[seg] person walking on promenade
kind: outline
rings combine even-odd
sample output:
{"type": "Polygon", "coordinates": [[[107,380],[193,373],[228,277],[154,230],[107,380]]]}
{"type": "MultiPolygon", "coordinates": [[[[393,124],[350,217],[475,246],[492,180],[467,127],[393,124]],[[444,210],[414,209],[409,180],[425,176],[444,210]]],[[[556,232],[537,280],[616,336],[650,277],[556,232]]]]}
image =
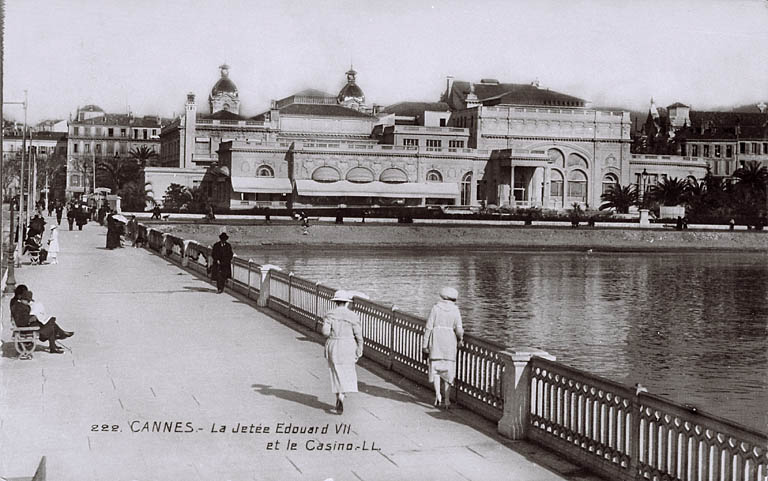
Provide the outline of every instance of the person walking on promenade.
{"type": "Polygon", "coordinates": [[[58,226],[62,223],[61,222],[63,214],[63,207],[61,203],[62,202],[57,201],[55,205],[55,212],[58,226]]]}
{"type": "Polygon", "coordinates": [[[25,285],[21,284],[14,291],[15,296],[11,300],[11,314],[17,327],[39,327],[39,339],[43,342],[49,342],[49,353],[61,353],[64,351],[56,346],[55,340],[60,339],[65,339],[73,335],[74,332],[62,330],[57,324],[55,317],[51,317],[43,324],[35,313],[39,313],[44,310],[42,305],[38,306],[34,313],[32,312],[33,302],[33,294],[25,285]]]}
{"type": "Polygon", "coordinates": [[[87,224],[88,220],[88,213],[84,205],[79,205],[75,210],[75,217],[76,223],[78,227],[78,230],[82,230],[83,226],[87,224]]]}
{"type": "Polygon", "coordinates": [[[67,218],[69,229],[71,232],[73,230],[73,226],[76,216],[76,211],[74,206],[71,202],[67,207],[67,218]]]}
{"type": "Polygon", "coordinates": [[[429,381],[433,383],[435,391],[435,397],[434,406],[439,407],[442,402],[447,410],[450,406],[450,388],[455,380],[457,347],[463,345],[463,331],[461,315],[455,303],[459,295],[455,288],[445,287],[439,291],[440,300],[433,306],[428,317],[423,340],[423,352],[429,356],[429,381]],[[444,383],[444,396],[441,396],[441,378],[444,383]]]}
{"type": "Polygon", "coordinates": [[[332,299],[336,306],[324,316],[322,327],[322,333],[327,339],[325,346],[325,357],[328,362],[332,390],[336,395],[336,404],[335,409],[337,414],[342,414],[344,409],[344,401],[346,393],[358,392],[356,365],[357,360],[362,356],[364,343],[362,333],[362,328],[357,314],[350,310],[349,306],[353,299],[352,293],[342,290],[337,290],[332,299]]]}
{"type": "Polygon", "coordinates": [[[216,279],[217,289],[217,293],[223,293],[226,282],[231,276],[231,262],[234,255],[232,247],[227,241],[229,237],[226,232],[222,232],[219,236],[220,241],[214,244],[212,248],[211,255],[213,262],[211,268],[211,276],[216,279]]]}
{"type": "Polygon", "coordinates": [[[156,204],[152,211],[151,221],[152,220],[161,220],[161,211],[159,207],[156,204]]]}
{"type": "Polygon", "coordinates": [[[53,224],[50,228],[50,235],[48,241],[48,255],[51,264],[58,264],[57,256],[60,249],[59,243],[58,232],[58,226],[53,224]]]}

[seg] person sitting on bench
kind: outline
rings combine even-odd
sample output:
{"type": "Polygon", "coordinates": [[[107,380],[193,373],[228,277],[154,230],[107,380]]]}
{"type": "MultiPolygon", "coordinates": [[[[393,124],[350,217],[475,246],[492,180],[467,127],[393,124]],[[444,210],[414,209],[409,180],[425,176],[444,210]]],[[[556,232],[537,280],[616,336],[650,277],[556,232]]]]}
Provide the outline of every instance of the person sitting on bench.
{"type": "MultiPolygon", "coordinates": [[[[39,327],[39,339],[44,342],[48,340],[50,353],[61,353],[64,351],[55,345],[56,339],[64,339],[71,336],[75,333],[70,331],[65,331],[57,325],[55,317],[51,317],[44,323],[40,321],[36,315],[32,314],[33,293],[27,289],[25,285],[19,285],[15,291],[15,296],[12,300],[11,314],[17,327],[26,327],[35,326],[39,327]],[[22,287],[23,291],[19,292],[22,287]]],[[[43,309],[36,309],[37,313],[43,309]]]]}

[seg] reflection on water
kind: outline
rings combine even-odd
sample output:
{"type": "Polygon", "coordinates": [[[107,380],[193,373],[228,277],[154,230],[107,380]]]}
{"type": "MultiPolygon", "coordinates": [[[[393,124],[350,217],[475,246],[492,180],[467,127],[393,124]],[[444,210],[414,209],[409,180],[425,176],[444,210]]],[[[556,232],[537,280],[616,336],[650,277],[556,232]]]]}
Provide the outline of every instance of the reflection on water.
{"type": "Polygon", "coordinates": [[[768,422],[768,256],[761,254],[703,253],[619,253],[531,252],[467,250],[329,249],[289,249],[280,252],[240,247],[238,253],[259,263],[274,263],[297,275],[336,288],[354,288],[410,312],[426,316],[440,286],[451,285],[460,291],[459,305],[468,332],[510,346],[533,346],[546,350],[565,363],[627,384],[642,383],[649,391],[765,431],[768,422]]]}

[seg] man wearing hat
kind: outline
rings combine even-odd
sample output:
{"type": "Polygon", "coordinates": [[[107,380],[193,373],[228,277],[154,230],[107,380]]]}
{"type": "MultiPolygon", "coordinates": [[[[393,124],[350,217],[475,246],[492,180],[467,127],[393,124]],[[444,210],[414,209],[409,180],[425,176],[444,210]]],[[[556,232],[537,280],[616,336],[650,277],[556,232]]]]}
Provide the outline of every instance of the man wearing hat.
{"type": "Polygon", "coordinates": [[[66,331],[62,330],[56,323],[55,317],[52,317],[44,324],[34,315],[30,313],[33,300],[33,293],[29,290],[20,293],[18,301],[12,304],[11,313],[15,322],[18,327],[39,327],[39,337],[42,342],[49,341],[49,353],[61,353],[64,351],[55,345],[55,339],[64,339],[72,336],[75,332],[66,331]]]}
{"type": "Polygon", "coordinates": [[[227,242],[228,236],[226,232],[222,232],[219,236],[220,241],[214,244],[212,248],[211,255],[213,261],[211,273],[212,277],[216,279],[217,287],[217,293],[221,293],[224,291],[226,280],[231,277],[231,263],[233,256],[233,250],[231,245],[227,242]]]}

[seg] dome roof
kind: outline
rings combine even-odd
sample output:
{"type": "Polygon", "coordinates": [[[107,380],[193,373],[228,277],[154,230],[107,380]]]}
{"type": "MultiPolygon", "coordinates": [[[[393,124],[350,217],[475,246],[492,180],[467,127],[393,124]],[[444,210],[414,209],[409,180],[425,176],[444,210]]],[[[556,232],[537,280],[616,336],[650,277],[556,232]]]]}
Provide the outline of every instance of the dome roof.
{"type": "Polygon", "coordinates": [[[224,64],[219,67],[221,71],[221,77],[216,83],[213,87],[211,91],[211,96],[213,97],[221,93],[227,93],[236,95],[238,94],[238,90],[236,86],[228,76],[229,65],[224,64]]]}
{"type": "Polygon", "coordinates": [[[343,103],[349,100],[353,100],[359,103],[364,103],[365,99],[363,91],[356,83],[356,71],[352,68],[346,72],[347,80],[347,84],[342,88],[337,97],[338,103],[343,103]]]}

